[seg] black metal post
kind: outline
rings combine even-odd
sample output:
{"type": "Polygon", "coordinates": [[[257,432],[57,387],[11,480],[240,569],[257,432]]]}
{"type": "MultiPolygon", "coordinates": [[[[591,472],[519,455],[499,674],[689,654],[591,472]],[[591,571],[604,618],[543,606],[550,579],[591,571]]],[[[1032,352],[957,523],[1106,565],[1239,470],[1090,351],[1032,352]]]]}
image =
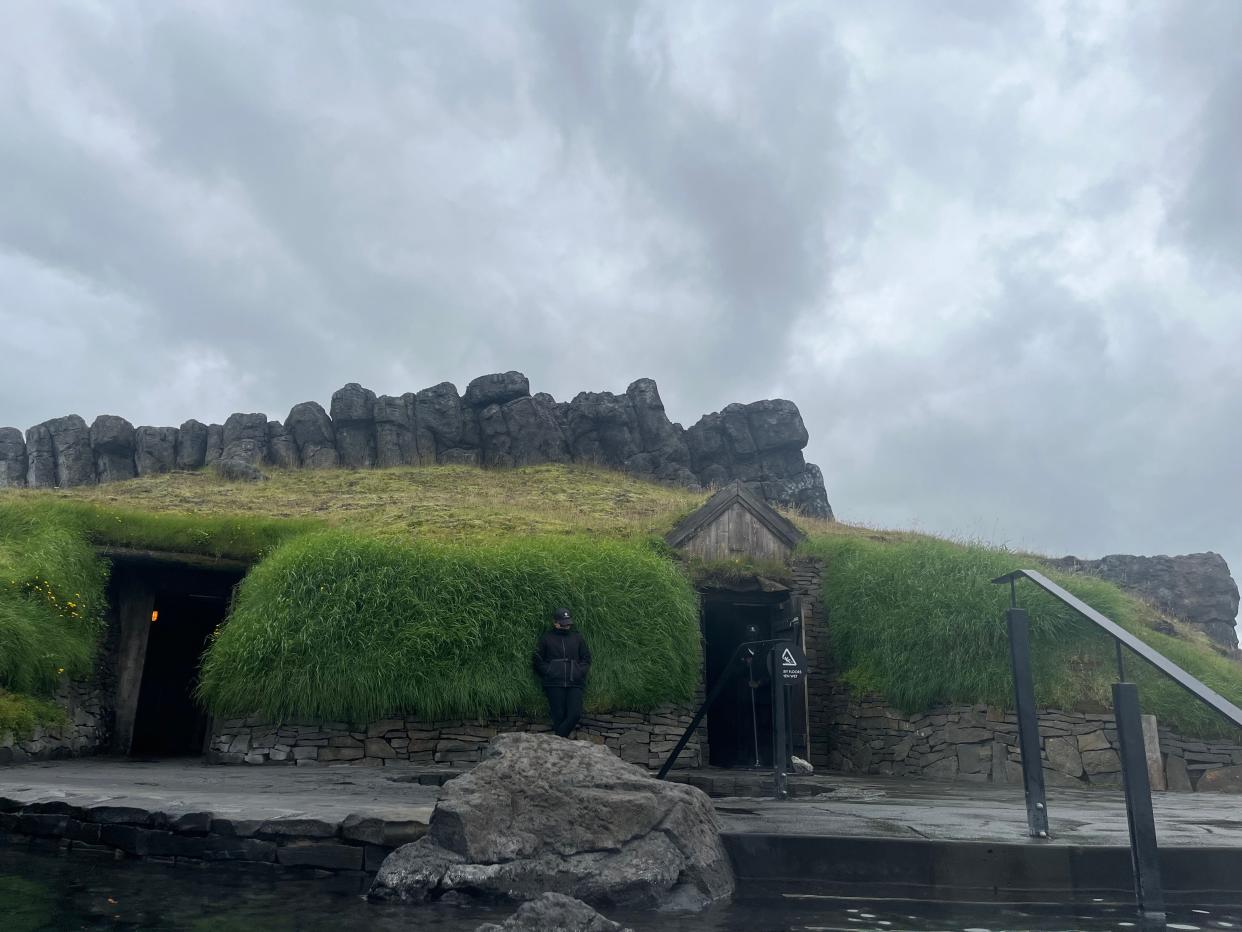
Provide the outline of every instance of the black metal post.
{"type": "Polygon", "coordinates": [[[735,673],[734,665],[744,649],[774,644],[774,640],[747,641],[736,646],[715,685],[692,719],[658,773],[657,779],[665,779],[694,732],[699,726],[711,706],[720,694],[723,688],[735,673]]]}
{"type": "Polygon", "coordinates": [[[778,652],[775,648],[769,651],[769,664],[771,672],[773,729],[773,764],[774,794],[776,799],[785,799],[788,795],[786,773],[788,759],[785,706],[786,694],[778,652]]]}
{"type": "Polygon", "coordinates": [[[1113,697],[1126,804],[1137,905],[1148,918],[1162,918],[1165,910],[1150,786],[1142,728],[1137,685],[1123,682],[1113,684],[1113,697]]]}
{"type": "Polygon", "coordinates": [[[1049,827],[1032,674],[1030,661],[1029,618],[1025,610],[1011,607],[1006,613],[1015,695],[1015,705],[1019,731],[1019,744],[1030,836],[1040,838],[1049,838],[1049,827]]]}

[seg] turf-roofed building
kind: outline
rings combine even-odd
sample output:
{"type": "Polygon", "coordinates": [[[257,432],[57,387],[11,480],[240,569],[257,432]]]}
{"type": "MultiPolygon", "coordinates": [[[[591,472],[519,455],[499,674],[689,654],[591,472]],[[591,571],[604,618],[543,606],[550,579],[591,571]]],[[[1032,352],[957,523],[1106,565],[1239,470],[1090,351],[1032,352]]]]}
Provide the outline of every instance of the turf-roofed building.
{"type": "MultiPolygon", "coordinates": [[[[833,522],[820,470],[802,458],[807,436],[796,406],[785,400],[732,405],[686,429],[669,422],[653,381],[639,379],[624,394],[586,393],[560,404],[510,372],[475,379],[462,396],[448,383],[404,396],[377,396],[353,384],[335,394],[329,412],[313,402],[296,405],[284,423],[239,413],[220,426],[188,421],[179,428],[134,428],[120,418],[65,418],[0,437],[0,763],[67,754],[200,755],[220,764],[314,766],[334,763],[432,770],[470,765],[498,731],[548,730],[546,706],[529,658],[553,606],[569,606],[595,657],[578,734],[648,768],[662,765],[706,695],[718,695],[676,762],[678,767],[764,767],[772,761],[772,688],[765,655],[745,661],[743,644],[784,637],[805,651],[808,675],[791,689],[786,718],[795,754],[822,768],[996,783],[1017,779],[1017,747],[1002,614],[1006,595],[988,580],[1040,557],[833,522]]],[[[1120,772],[1108,708],[1109,644],[1051,601],[1030,605],[1046,767],[1058,779],[1080,783],[1117,782],[1120,772]]],[[[1217,572],[1212,628],[1172,606],[1152,604],[1100,577],[1062,564],[1047,573],[1236,703],[1242,699],[1242,666],[1221,638],[1232,579],[1217,572]]],[[[1206,789],[1242,778],[1242,743],[1159,677],[1139,673],[1144,709],[1156,715],[1169,787],[1206,789]]]]}

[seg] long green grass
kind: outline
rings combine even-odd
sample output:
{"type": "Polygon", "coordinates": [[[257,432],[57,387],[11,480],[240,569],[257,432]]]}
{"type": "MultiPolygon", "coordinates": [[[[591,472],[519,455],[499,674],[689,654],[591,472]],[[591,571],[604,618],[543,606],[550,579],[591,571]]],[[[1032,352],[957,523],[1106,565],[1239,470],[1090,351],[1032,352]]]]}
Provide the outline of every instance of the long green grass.
{"type": "MultiPolygon", "coordinates": [[[[993,585],[989,580],[1021,567],[1039,563],[1038,558],[986,547],[920,536],[836,532],[813,534],[801,549],[826,561],[823,597],[828,614],[834,657],[848,684],[858,690],[876,692],[905,712],[922,711],[940,703],[985,703],[1012,706],[1012,687],[1004,613],[1009,601],[1009,587],[993,585]]],[[[1116,680],[1113,639],[1032,585],[1019,583],[1019,604],[1030,611],[1033,667],[1038,705],[1065,709],[1104,710],[1111,706],[1111,684],[1116,680]]],[[[1183,626],[1176,638],[1152,630],[1161,617],[1150,606],[1100,579],[1043,569],[1046,575],[1236,703],[1242,704],[1242,666],[1215,653],[1199,634],[1183,626]]],[[[1235,731],[1210,710],[1134,656],[1127,668],[1139,685],[1143,708],[1177,731],[1191,736],[1234,736],[1235,731]]]]}
{"type": "Polygon", "coordinates": [[[44,510],[0,502],[0,686],[13,692],[38,696],[49,696],[63,676],[84,676],[90,669],[105,610],[106,568],[99,563],[86,539],[68,522],[44,510]]]}
{"type": "Polygon", "coordinates": [[[554,606],[569,606],[595,657],[586,699],[588,709],[639,709],[692,697],[699,671],[697,609],[694,591],[677,567],[645,544],[574,537],[528,537],[503,543],[466,546],[423,541],[397,544],[339,530],[291,539],[255,568],[241,585],[231,617],[212,642],[202,667],[201,698],[217,715],[261,714],[278,720],[304,717],[360,722],[406,712],[423,718],[476,717],[541,708],[542,697],[531,667],[531,652],[554,606]]]}

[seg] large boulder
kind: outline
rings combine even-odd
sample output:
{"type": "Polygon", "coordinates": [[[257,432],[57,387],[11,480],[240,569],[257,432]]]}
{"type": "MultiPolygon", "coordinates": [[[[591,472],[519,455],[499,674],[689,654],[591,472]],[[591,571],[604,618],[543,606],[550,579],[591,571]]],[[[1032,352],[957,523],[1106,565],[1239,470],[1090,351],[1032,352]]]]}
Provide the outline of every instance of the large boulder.
{"type": "Polygon", "coordinates": [[[207,457],[209,427],[194,419],[183,422],[178,431],[175,458],[175,467],[179,470],[190,470],[197,469],[205,465],[207,457]]]}
{"type": "Polygon", "coordinates": [[[266,459],[268,442],[268,417],[262,413],[234,413],[227,418],[223,428],[221,460],[245,463],[256,467],[266,459]]]}
{"type": "Polygon", "coordinates": [[[0,428],[0,488],[25,486],[28,465],[25,440],[20,430],[10,427],[0,428]]]}
{"type": "Polygon", "coordinates": [[[53,487],[57,485],[55,452],[52,433],[46,424],[39,424],[28,429],[26,433],[27,468],[27,486],[34,488],[53,487]]]}
{"type": "Polygon", "coordinates": [[[385,395],[375,398],[374,413],[376,452],[376,465],[382,468],[405,465],[415,465],[420,462],[413,423],[414,417],[412,406],[413,394],[399,397],[385,395]]]}
{"type": "Polygon", "coordinates": [[[432,461],[445,464],[477,464],[479,460],[477,433],[478,425],[476,417],[469,417],[455,386],[448,382],[443,382],[415,393],[413,408],[417,447],[424,462],[432,461]]]}
{"type": "Polygon", "coordinates": [[[316,402],[302,402],[292,408],[285,422],[285,427],[299,452],[300,464],[305,468],[330,468],[339,465],[335,434],[332,421],[323,407],[316,402]]]}
{"type": "Polygon", "coordinates": [[[490,899],[531,899],[545,892],[563,893],[596,906],[699,908],[733,894],[734,880],[712,804],[705,794],[690,786],[656,780],[644,770],[622,761],[605,747],[546,735],[514,733],[493,738],[486,759],[470,772],[446,784],[423,838],[394,852],[382,863],[370,894],[420,903],[449,891],[490,899]]]}
{"type": "Polygon", "coordinates": [[[69,487],[96,483],[95,466],[90,439],[90,431],[85,421],[78,415],[69,415],[47,421],[30,429],[27,433],[27,449],[28,461],[27,482],[31,487],[48,486],[69,487]]]}
{"type": "Polygon", "coordinates": [[[463,400],[467,406],[480,409],[495,404],[502,404],[529,395],[529,382],[526,376],[516,370],[503,373],[495,373],[477,377],[468,384],[463,400]]]}
{"type": "Polygon", "coordinates": [[[515,913],[501,924],[485,923],[478,926],[474,932],[632,932],[615,922],[608,920],[587,904],[572,897],[550,892],[522,904],[515,913]]]}
{"type": "Polygon", "coordinates": [[[574,459],[578,461],[620,468],[633,458],[643,452],[637,416],[628,397],[608,392],[581,392],[572,399],[563,413],[565,431],[574,459]]]}
{"type": "Polygon", "coordinates": [[[100,415],[90,425],[90,441],[92,447],[97,481],[101,483],[129,479],[136,475],[134,455],[135,449],[135,429],[129,421],[122,417],[111,415],[100,415]]]}
{"type": "Polygon", "coordinates": [[[299,467],[299,454],[293,439],[281,422],[272,420],[267,423],[267,449],[265,459],[267,463],[280,468],[291,469],[299,467]]]}
{"type": "Polygon", "coordinates": [[[143,476],[169,472],[175,468],[176,455],[177,427],[164,427],[142,426],[135,429],[135,465],[138,476],[143,476]]]}
{"type": "Polygon", "coordinates": [[[217,424],[209,424],[207,428],[207,436],[204,465],[210,465],[220,460],[223,454],[224,439],[224,426],[217,424]]]}
{"type": "Polygon", "coordinates": [[[1082,560],[1072,556],[1048,562],[1062,569],[1096,575],[1138,595],[1165,613],[1199,627],[1214,641],[1229,648],[1238,648],[1238,640],[1235,626],[1239,603],[1239,590],[1223,557],[1212,552],[1175,556],[1139,556],[1119,554],[1109,555],[1097,560],[1082,560]]]}
{"type": "Polygon", "coordinates": [[[504,403],[488,405],[477,413],[481,441],[483,466],[522,466],[551,462],[568,462],[571,458],[569,448],[552,412],[529,396],[523,396],[504,403]]]}
{"type": "Polygon", "coordinates": [[[376,464],[376,447],[374,410],[376,399],[375,393],[356,383],[348,383],[333,394],[331,402],[331,416],[336,438],[336,445],[341,465],[350,468],[370,468],[376,464]]]}

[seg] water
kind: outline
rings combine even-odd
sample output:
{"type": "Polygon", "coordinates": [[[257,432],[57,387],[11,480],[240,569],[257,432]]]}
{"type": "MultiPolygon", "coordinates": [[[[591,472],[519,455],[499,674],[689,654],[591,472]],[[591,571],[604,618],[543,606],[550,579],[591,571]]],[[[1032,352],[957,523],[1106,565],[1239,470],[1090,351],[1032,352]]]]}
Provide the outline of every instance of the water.
{"type": "MultiPolygon", "coordinates": [[[[282,875],[264,877],[227,870],[65,856],[27,849],[0,848],[0,929],[4,932],[42,932],[46,930],[167,930],[171,932],[266,932],[325,932],[341,930],[472,932],[481,921],[501,922],[513,909],[441,905],[420,907],[372,903],[331,880],[300,879],[282,875]]],[[[649,913],[610,913],[610,917],[640,932],[818,932],[822,930],[977,930],[983,932],[1006,930],[1126,930],[1139,928],[1130,910],[1114,909],[1021,908],[828,900],[784,900],[736,903],[700,916],[678,918],[649,913]]],[[[1192,910],[1184,907],[1170,914],[1170,930],[1242,930],[1242,908],[1192,910]]]]}

